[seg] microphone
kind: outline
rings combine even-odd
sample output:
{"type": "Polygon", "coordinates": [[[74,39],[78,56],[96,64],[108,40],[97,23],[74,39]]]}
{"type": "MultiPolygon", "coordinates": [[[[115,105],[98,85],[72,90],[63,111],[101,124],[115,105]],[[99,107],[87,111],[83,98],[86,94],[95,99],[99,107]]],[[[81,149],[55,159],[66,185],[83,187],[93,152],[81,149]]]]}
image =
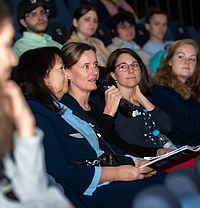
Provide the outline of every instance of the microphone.
{"type": "MultiPolygon", "coordinates": [[[[123,98],[121,98],[119,104],[119,106],[118,107],[120,112],[125,116],[129,118],[131,118],[133,116],[133,112],[135,109],[133,105],[134,104],[132,104],[125,99],[123,98]]],[[[99,91],[104,93],[109,87],[110,87],[106,81],[103,81],[99,84],[98,89],[99,91]]]]}

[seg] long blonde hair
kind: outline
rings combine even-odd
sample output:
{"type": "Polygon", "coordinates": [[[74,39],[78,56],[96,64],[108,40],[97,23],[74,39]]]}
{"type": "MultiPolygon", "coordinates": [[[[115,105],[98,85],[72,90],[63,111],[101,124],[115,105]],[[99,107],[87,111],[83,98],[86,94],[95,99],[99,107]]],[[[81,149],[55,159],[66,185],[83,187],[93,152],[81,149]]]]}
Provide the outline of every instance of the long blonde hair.
{"type": "Polygon", "coordinates": [[[162,60],[161,65],[156,74],[154,80],[155,83],[161,85],[167,86],[173,89],[179,94],[180,94],[183,99],[187,99],[191,97],[191,96],[195,97],[200,103],[200,80],[199,51],[198,43],[191,39],[183,39],[175,42],[170,45],[168,49],[168,52],[165,58],[162,60]],[[172,68],[169,64],[169,62],[172,58],[174,54],[181,45],[191,45],[196,49],[197,53],[197,62],[195,71],[193,75],[184,83],[179,80],[172,70],[172,68]]]}

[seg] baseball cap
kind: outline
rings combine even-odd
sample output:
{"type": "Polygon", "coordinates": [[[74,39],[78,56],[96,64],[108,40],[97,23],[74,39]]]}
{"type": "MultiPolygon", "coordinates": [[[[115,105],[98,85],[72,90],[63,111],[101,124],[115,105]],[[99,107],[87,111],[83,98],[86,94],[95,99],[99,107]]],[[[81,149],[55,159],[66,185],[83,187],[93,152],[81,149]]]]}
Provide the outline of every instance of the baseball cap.
{"type": "Polygon", "coordinates": [[[46,9],[49,9],[49,4],[44,2],[43,0],[21,0],[18,5],[17,8],[17,18],[18,20],[24,17],[26,13],[28,13],[35,9],[36,8],[40,6],[42,6],[46,9]]]}

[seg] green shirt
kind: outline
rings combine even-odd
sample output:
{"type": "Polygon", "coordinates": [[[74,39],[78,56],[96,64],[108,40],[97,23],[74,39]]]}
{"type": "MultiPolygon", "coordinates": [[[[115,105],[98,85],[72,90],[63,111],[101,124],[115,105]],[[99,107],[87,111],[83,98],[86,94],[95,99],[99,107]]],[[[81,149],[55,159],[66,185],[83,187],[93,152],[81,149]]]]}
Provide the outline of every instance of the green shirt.
{"type": "Polygon", "coordinates": [[[48,46],[54,46],[60,48],[63,46],[58,42],[53,40],[51,36],[46,34],[40,35],[30,32],[26,32],[28,31],[24,32],[23,31],[23,36],[18,40],[14,43],[13,48],[15,53],[17,57],[20,57],[25,51],[36,48],[48,46]]]}

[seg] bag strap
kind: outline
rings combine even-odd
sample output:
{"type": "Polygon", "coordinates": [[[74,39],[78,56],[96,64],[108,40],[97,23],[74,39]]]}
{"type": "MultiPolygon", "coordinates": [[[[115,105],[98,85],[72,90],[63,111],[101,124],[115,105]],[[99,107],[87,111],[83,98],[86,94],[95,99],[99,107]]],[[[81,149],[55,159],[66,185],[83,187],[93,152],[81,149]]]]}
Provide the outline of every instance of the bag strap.
{"type": "Polygon", "coordinates": [[[96,126],[91,123],[85,120],[77,111],[73,110],[74,115],[78,116],[78,117],[89,124],[92,129],[93,129],[97,136],[102,142],[104,145],[112,154],[117,155],[117,154],[113,149],[103,137],[95,127],[96,126]]]}

